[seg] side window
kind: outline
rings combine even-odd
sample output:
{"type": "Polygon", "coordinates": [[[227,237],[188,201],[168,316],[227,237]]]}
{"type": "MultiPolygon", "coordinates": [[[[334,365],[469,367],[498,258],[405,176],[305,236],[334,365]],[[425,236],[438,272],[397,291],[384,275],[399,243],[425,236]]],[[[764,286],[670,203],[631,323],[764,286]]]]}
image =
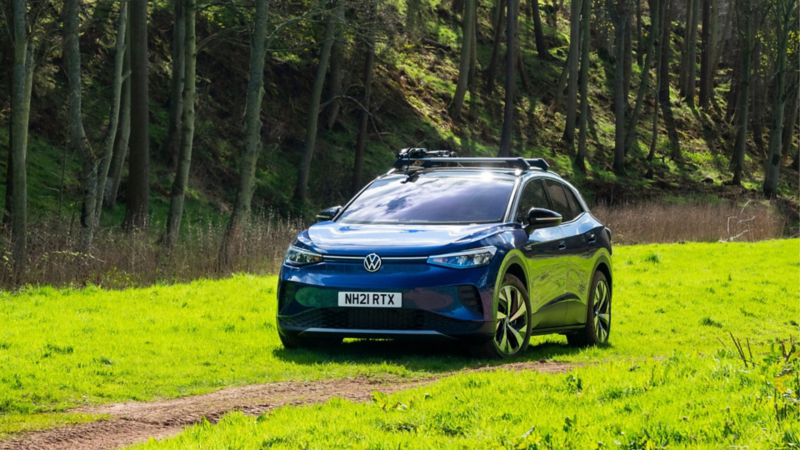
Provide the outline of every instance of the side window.
{"type": "Polygon", "coordinates": [[[568,198],[573,217],[574,218],[578,216],[584,212],[583,208],[574,193],[573,190],[565,186],[564,185],[564,190],[568,198]]]}
{"type": "Polygon", "coordinates": [[[516,218],[517,222],[526,223],[528,211],[533,207],[542,208],[549,208],[548,202],[542,182],[540,179],[535,179],[528,182],[524,187],[519,202],[516,218]]]}
{"type": "Polygon", "coordinates": [[[565,222],[571,221],[574,217],[564,190],[561,183],[547,179],[545,182],[550,199],[552,203],[552,209],[556,212],[562,215],[562,221],[565,222]]]}

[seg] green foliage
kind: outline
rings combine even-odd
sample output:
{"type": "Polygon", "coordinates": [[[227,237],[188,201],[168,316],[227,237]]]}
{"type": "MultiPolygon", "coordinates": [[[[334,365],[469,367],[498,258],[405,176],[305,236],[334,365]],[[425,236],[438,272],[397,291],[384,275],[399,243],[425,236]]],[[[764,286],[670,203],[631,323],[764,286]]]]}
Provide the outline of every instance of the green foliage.
{"type": "Polygon", "coordinates": [[[238,413],[227,414],[217,426],[199,425],[172,439],[145,444],[137,448],[159,449],[202,448],[261,448],[430,448],[533,449],[618,447],[631,449],[748,447],[753,448],[781,448],[799,445],[798,396],[800,385],[800,348],[787,357],[774,349],[749,368],[731,351],[720,350],[714,354],[700,354],[692,351],[678,352],[662,359],[618,360],[576,368],[568,376],[529,372],[503,371],[456,375],[429,386],[387,395],[375,393],[369,405],[336,399],[319,406],[282,408],[254,419],[238,413]]]}
{"type": "MultiPolygon", "coordinates": [[[[81,290],[40,288],[0,294],[0,419],[8,423],[15,414],[39,420],[38,413],[61,411],[80,405],[132,400],[144,401],[203,393],[230,386],[277,381],[356,377],[422,377],[475,366],[457,347],[429,345],[422,349],[401,343],[354,341],[332,350],[283,350],[274,327],[276,278],[239,275],[230,279],[109,292],[91,286],[81,290]]],[[[800,244],[796,239],[753,243],[653,245],[615,248],[613,329],[610,346],[578,350],[568,347],[563,336],[536,337],[525,356],[526,360],[553,359],[589,364],[621,360],[632,365],[653,357],[701,353],[707,355],[717,352],[729,332],[750,338],[754,345],[762,346],[798,331],[800,286],[795,281],[800,260],[800,244]],[[658,253],[662,260],[658,265],[647,261],[647,256],[658,253]],[[704,316],[720,326],[703,325],[704,316]]],[[[557,383],[577,392],[595,388],[591,376],[580,373],[565,384],[561,375],[557,383]]],[[[393,409],[397,401],[412,409],[410,396],[386,403],[393,409]]],[[[460,435],[460,420],[455,419],[448,431],[460,435]]],[[[14,419],[16,430],[26,426],[26,420],[14,419]]]]}

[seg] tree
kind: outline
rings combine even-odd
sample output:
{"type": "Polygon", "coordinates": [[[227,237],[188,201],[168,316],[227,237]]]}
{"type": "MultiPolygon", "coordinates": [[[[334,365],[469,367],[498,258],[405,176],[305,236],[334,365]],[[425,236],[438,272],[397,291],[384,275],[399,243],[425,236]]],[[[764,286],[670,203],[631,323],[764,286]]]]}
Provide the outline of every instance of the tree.
{"type": "Polygon", "coordinates": [[[119,122],[122,94],[123,79],[128,76],[124,74],[127,42],[127,16],[128,6],[127,2],[120,2],[115,51],[114,70],[112,80],[112,99],[107,128],[102,143],[103,152],[100,160],[95,198],[94,217],[95,225],[99,224],[108,177],[113,157],[119,122]]]}
{"type": "Polygon", "coordinates": [[[648,34],[645,46],[645,59],[641,71],[638,93],[627,131],[625,143],[626,152],[632,147],[637,139],[637,129],[639,118],[643,105],[643,101],[648,88],[650,77],[650,72],[656,39],[660,32],[659,26],[660,22],[659,12],[661,8],[659,0],[650,0],[651,20],[651,28],[648,34]]]}
{"type": "Polygon", "coordinates": [[[332,50],[332,58],[330,74],[330,97],[332,102],[328,114],[327,129],[332,129],[336,122],[341,108],[341,101],[343,77],[344,57],[345,40],[344,36],[345,26],[345,2],[342,0],[338,4],[336,10],[336,16],[337,28],[332,50]]]}
{"type": "Polygon", "coordinates": [[[107,206],[113,208],[115,205],[122,177],[125,162],[128,150],[128,144],[130,136],[131,94],[130,71],[130,27],[128,26],[126,30],[125,47],[123,66],[123,71],[126,75],[123,81],[119,123],[117,129],[117,136],[115,137],[113,154],[109,173],[110,183],[110,188],[105,197],[105,202],[107,206]]]}
{"type": "Polygon", "coordinates": [[[736,133],[731,164],[731,169],[733,174],[732,185],[741,185],[742,174],[744,166],[746,147],[746,140],[751,78],[751,56],[753,49],[753,20],[754,10],[751,6],[751,0],[735,0],[739,11],[739,33],[741,41],[742,63],[741,75],[738,85],[738,96],[735,123],[736,133]]]}
{"type": "Polygon", "coordinates": [[[575,161],[577,168],[585,173],[586,170],[585,164],[587,135],[587,128],[589,111],[588,106],[589,101],[588,97],[589,69],[591,63],[590,58],[590,44],[591,0],[583,0],[582,4],[581,23],[581,54],[580,77],[580,84],[579,88],[581,100],[579,126],[579,143],[575,161]]]}
{"type": "MultiPolygon", "coordinates": [[[[699,100],[699,106],[708,112],[710,104],[712,84],[711,83],[711,53],[713,49],[713,38],[715,31],[711,26],[711,17],[712,13],[711,8],[711,0],[702,0],[702,32],[701,37],[702,41],[701,64],[699,100]]],[[[718,13],[714,10],[714,14],[718,13]]]]}
{"type": "Polygon", "coordinates": [[[13,164],[11,168],[12,172],[13,193],[12,202],[12,255],[14,263],[14,272],[16,283],[21,283],[24,278],[27,259],[27,188],[26,165],[27,141],[30,98],[30,92],[26,92],[26,79],[29,67],[33,65],[27,62],[28,52],[27,8],[25,0],[12,0],[12,15],[14,55],[12,78],[11,106],[12,110],[11,127],[13,138],[11,149],[13,164]]]}
{"type": "Polygon", "coordinates": [[[80,155],[82,162],[82,171],[83,195],[81,219],[82,251],[86,253],[90,253],[94,232],[97,183],[98,159],[87,140],[83,124],[82,111],[82,103],[81,60],[78,31],[81,0],[66,0],[64,4],[64,57],[66,61],[66,69],[69,95],[68,104],[68,124],[67,128],[68,146],[74,153],[80,155]]]}
{"type": "Polygon", "coordinates": [[[302,207],[305,203],[306,199],[308,179],[316,141],[317,127],[322,92],[331,52],[336,24],[336,16],[329,11],[318,66],[311,96],[306,128],[305,145],[301,158],[294,196],[295,206],[302,207]]]}
{"type": "Polygon", "coordinates": [[[625,153],[625,116],[626,100],[624,94],[624,71],[625,35],[629,16],[628,0],[617,0],[616,8],[612,1],[608,0],[609,11],[614,22],[615,28],[615,50],[614,87],[615,135],[615,145],[613,166],[613,170],[619,175],[625,175],[624,161],[625,153]]]}
{"type": "Polygon", "coordinates": [[[574,144],[576,115],[577,111],[577,100],[579,51],[580,37],[580,22],[581,0],[571,0],[570,33],[570,40],[569,53],[576,56],[570,58],[568,64],[568,78],[566,113],[566,121],[563,138],[571,149],[574,144]]]}
{"type": "MultiPolygon", "coordinates": [[[[375,57],[375,38],[377,23],[377,0],[370,0],[367,22],[368,29],[367,34],[367,39],[365,44],[366,50],[366,54],[364,68],[364,95],[360,117],[359,128],[355,155],[353,175],[351,186],[351,191],[354,195],[361,187],[361,176],[363,163],[363,159],[368,131],[368,125],[370,117],[370,105],[374,63],[375,57]]],[[[474,0],[467,0],[469,5],[470,1],[474,3],[474,0]]]]}
{"type": "Polygon", "coordinates": [[[170,206],[166,224],[166,229],[164,242],[168,250],[172,250],[176,244],[178,239],[186,190],[188,181],[193,145],[195,115],[196,69],[197,52],[195,22],[196,0],[185,0],[184,11],[185,36],[184,47],[185,54],[183,58],[185,62],[183,78],[185,85],[183,93],[181,127],[180,150],[170,197],[170,206]]]}
{"type": "Polygon", "coordinates": [[[515,37],[516,39],[516,27],[518,7],[519,0],[508,0],[507,5],[507,13],[506,36],[507,40],[506,59],[506,86],[504,112],[504,119],[503,123],[501,141],[498,155],[503,157],[510,156],[513,124],[513,116],[516,80],[516,71],[515,62],[517,58],[515,37]]]}
{"type": "MultiPolygon", "coordinates": [[[[663,76],[662,65],[664,61],[661,54],[663,50],[664,39],[663,35],[655,38],[655,55],[657,59],[656,66],[656,83],[653,92],[654,104],[651,133],[652,135],[651,143],[647,159],[648,162],[652,161],[655,155],[658,139],[658,132],[659,112],[661,93],[661,86],[663,82],[663,76]]],[[[669,36],[669,32],[667,20],[667,4],[670,0],[661,0],[660,6],[657,10],[659,20],[651,22],[657,26],[658,31],[664,29],[668,40],[669,36]]],[[[659,36],[654,29],[652,32],[654,36],[659,36]]]]}
{"type": "Polygon", "coordinates": [[[494,85],[496,77],[497,67],[499,59],[501,39],[502,39],[503,22],[506,0],[496,0],[494,21],[493,22],[494,26],[493,30],[494,34],[492,50],[489,67],[488,68],[486,78],[486,93],[491,94],[494,90],[494,85]]]}
{"type": "Polygon", "coordinates": [[[407,5],[405,28],[408,35],[415,35],[419,31],[420,13],[420,9],[422,0],[408,0],[407,5]]]}
{"type": "Polygon", "coordinates": [[[148,46],[147,39],[147,8],[148,2],[144,0],[130,0],[131,54],[131,117],[130,121],[131,127],[129,171],[129,179],[126,198],[126,213],[123,225],[124,230],[142,229],[148,227],[149,196],[149,78],[148,46]]]}
{"type": "Polygon", "coordinates": [[[239,160],[239,179],[233,211],[227,227],[220,252],[220,262],[224,265],[228,264],[233,243],[238,241],[243,225],[249,218],[253,193],[255,188],[255,173],[258,156],[261,145],[261,125],[260,114],[264,91],[263,87],[264,67],[264,62],[266,55],[266,46],[269,0],[257,0],[254,21],[250,37],[249,79],[247,89],[247,98],[245,107],[244,128],[244,148],[239,160]]]}
{"type": "MultiPolygon", "coordinates": [[[[536,42],[537,53],[540,59],[545,60],[551,60],[544,34],[541,19],[541,15],[539,5],[539,0],[529,0],[531,9],[531,14],[533,18],[534,26],[535,44],[536,42]]],[[[500,4],[503,0],[499,0],[500,4]]]]}
{"type": "MultiPolygon", "coordinates": [[[[785,86],[785,79],[787,71],[786,60],[791,33],[796,32],[797,16],[797,0],[776,0],[770,12],[773,18],[773,25],[776,37],[776,49],[775,70],[772,94],[773,98],[772,113],[772,126],[770,132],[768,158],[765,168],[765,179],[763,189],[764,194],[768,199],[777,196],[777,187],[783,147],[782,143],[785,106],[789,92],[785,86]]],[[[796,69],[796,64],[792,67],[796,69]]]]}
{"type": "MultiPolygon", "coordinates": [[[[458,80],[455,92],[450,108],[450,114],[454,121],[460,121],[464,98],[468,88],[469,75],[472,53],[472,40],[475,24],[476,0],[466,0],[463,17],[462,36],[462,44],[458,80]]],[[[476,100],[472,99],[473,103],[476,100]]]]}
{"type": "Polygon", "coordinates": [[[184,9],[184,0],[173,0],[172,60],[172,74],[170,88],[170,103],[167,133],[164,145],[164,149],[169,167],[174,167],[179,157],[181,130],[181,118],[183,110],[183,99],[185,64],[185,51],[184,47],[186,28],[184,9]]]}
{"type": "Polygon", "coordinates": [[[687,8],[687,16],[684,41],[684,47],[682,55],[681,75],[680,82],[681,94],[688,105],[694,105],[696,78],[696,41],[697,31],[699,2],[703,0],[689,0],[687,8]]]}

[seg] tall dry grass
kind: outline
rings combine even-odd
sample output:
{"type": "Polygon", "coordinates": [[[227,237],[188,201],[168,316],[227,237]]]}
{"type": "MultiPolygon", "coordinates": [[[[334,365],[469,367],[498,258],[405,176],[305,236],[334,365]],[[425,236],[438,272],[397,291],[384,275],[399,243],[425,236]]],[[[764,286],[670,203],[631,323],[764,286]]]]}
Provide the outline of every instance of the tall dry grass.
{"type": "Polygon", "coordinates": [[[668,204],[653,202],[641,202],[609,206],[601,204],[592,208],[592,214],[602,221],[611,229],[614,243],[622,245],[656,243],[669,243],[686,241],[703,242],[732,241],[755,241],[779,238],[787,235],[786,219],[772,206],[758,202],[748,202],[741,204],[731,202],[715,203],[700,203],[668,204]]]}
{"type": "MultiPolygon", "coordinates": [[[[127,233],[116,227],[97,230],[91,255],[78,251],[81,237],[79,231],[53,219],[40,221],[31,227],[29,237],[28,266],[23,284],[79,287],[92,284],[114,289],[165,283],[185,282],[200,278],[220,278],[239,272],[260,274],[277,273],[288,245],[305,225],[301,220],[282,218],[273,213],[256,214],[234,243],[226,267],[220,264],[219,253],[225,233],[225,225],[208,220],[185,224],[179,242],[172,254],[167,255],[159,244],[160,230],[142,231],[127,233]]],[[[0,265],[0,290],[14,287],[8,233],[3,233],[0,242],[3,249],[3,259],[0,265]]]]}
{"type": "MultiPolygon", "coordinates": [[[[92,253],[88,255],[80,252],[80,232],[55,219],[41,221],[31,227],[29,239],[29,259],[24,284],[80,287],[92,284],[112,289],[191,281],[200,278],[220,278],[239,272],[259,274],[277,273],[288,245],[306,225],[302,220],[282,218],[274,213],[256,214],[232,248],[230,263],[224,267],[220,265],[219,253],[226,226],[210,220],[185,223],[179,244],[172,255],[165,255],[159,243],[159,230],[153,229],[147,232],[124,233],[118,228],[104,228],[97,232],[92,253]]],[[[686,241],[750,241],[778,238],[785,235],[785,220],[773,209],[762,204],[749,203],[744,207],[734,204],[679,204],[638,203],[611,206],[601,205],[593,207],[592,213],[612,229],[614,244],[664,243],[686,241]]],[[[7,231],[0,234],[2,256],[0,263],[0,289],[13,289],[12,268],[7,231]]]]}

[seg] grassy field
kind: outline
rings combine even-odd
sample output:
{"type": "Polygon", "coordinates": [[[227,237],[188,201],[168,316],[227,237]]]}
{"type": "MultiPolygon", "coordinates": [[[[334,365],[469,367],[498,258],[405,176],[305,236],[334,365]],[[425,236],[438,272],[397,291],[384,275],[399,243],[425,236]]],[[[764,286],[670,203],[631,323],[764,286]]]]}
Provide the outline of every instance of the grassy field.
{"type": "MultiPolygon", "coordinates": [[[[306,380],[347,377],[424,376],[481,364],[452,345],[427,346],[422,350],[395,343],[350,342],[335,350],[287,351],[279,343],[274,327],[275,277],[241,276],[230,279],[123,291],[34,289],[0,298],[0,435],[66,422],[93,420],[85,415],[41,413],[65,411],[76,406],[127,400],[151,400],[209,392],[223,387],[284,380],[306,380]]],[[[749,339],[759,350],[798,333],[800,310],[800,240],[785,240],[756,243],[650,245],[615,248],[614,317],[611,346],[583,350],[571,349],[562,336],[537,338],[525,358],[591,363],[570,376],[584,383],[546,406],[518,392],[505,384],[520,375],[500,373],[457,378],[437,384],[424,392],[442,392],[429,403],[420,392],[403,394],[389,401],[429,405],[415,423],[425,430],[430,421],[448,422],[465,430],[449,437],[467,446],[487,444],[507,431],[510,440],[528,416],[549,409],[576,412],[581,429],[590,436],[592,427],[609,428],[612,416],[627,417],[632,430],[642,422],[663,424],[657,417],[670,411],[658,403],[687,398],[708,413],[706,421],[721,419],[727,406],[744,425],[749,414],[762,419],[763,408],[749,413],[736,405],[749,405],[771,383],[769,374],[744,373],[730,350],[720,351],[730,332],[749,339]],[[519,413],[506,425],[520,421],[514,431],[476,419],[436,418],[435,411],[460,411],[447,401],[486,402],[491,396],[519,413]],[[617,391],[609,417],[590,424],[587,404],[617,391]],[[449,395],[466,389],[463,384],[496,388],[480,393],[449,395]],[[655,415],[644,417],[625,401],[635,402],[655,415]]],[[[338,406],[336,402],[322,407],[282,410],[273,417],[309,416],[308,427],[292,438],[312,440],[330,425],[310,418],[338,406]]],[[[359,434],[361,421],[385,412],[372,406],[339,406],[357,418],[339,430],[338,439],[359,434]]],[[[516,388],[558,392],[568,383],[563,376],[523,375],[531,383],[516,388]]],[[[236,427],[257,427],[251,420],[231,416],[223,426],[191,431],[207,437],[235,433],[236,427]]],[[[544,439],[546,429],[562,429],[564,413],[558,413],[556,422],[543,422],[537,432],[544,439]]],[[[758,434],[770,441],[778,430],[758,434]]],[[[251,436],[263,436],[264,429],[253,428],[251,436]]],[[[268,433],[280,442],[278,427],[268,433]]],[[[695,422],[678,428],[690,433],[695,422]]],[[[438,446],[438,437],[431,435],[430,446],[438,446]]],[[[385,441],[378,433],[369,438],[385,441]]],[[[550,439],[561,439],[553,430],[550,439]]],[[[473,407],[463,414],[477,414],[473,407]]],[[[402,423],[402,415],[391,419],[402,423]]]]}

